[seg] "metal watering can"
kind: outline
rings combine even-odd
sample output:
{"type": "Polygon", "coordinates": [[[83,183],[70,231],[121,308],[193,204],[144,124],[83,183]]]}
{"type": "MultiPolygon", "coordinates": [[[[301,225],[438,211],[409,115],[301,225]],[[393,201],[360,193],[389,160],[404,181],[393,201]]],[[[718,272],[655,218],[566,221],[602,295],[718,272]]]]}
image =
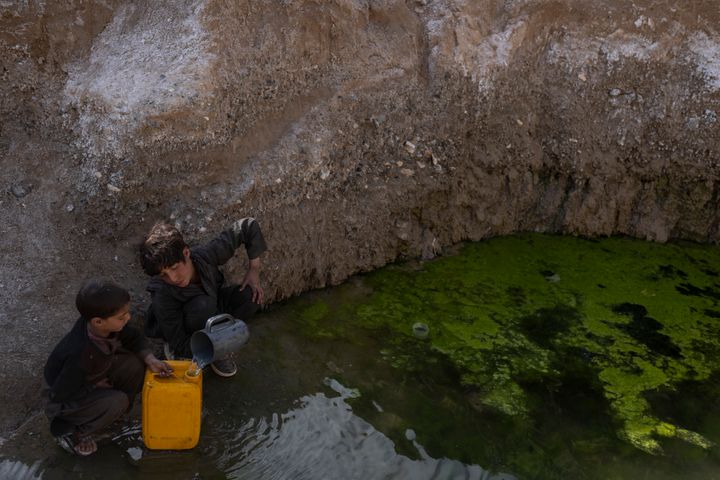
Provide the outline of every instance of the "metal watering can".
{"type": "Polygon", "coordinates": [[[244,345],[249,340],[249,331],[247,325],[242,320],[236,319],[232,316],[228,314],[222,314],[211,317],[207,320],[205,328],[197,331],[192,334],[190,344],[191,349],[194,359],[201,367],[209,364],[216,360],[224,358],[244,345]]]}

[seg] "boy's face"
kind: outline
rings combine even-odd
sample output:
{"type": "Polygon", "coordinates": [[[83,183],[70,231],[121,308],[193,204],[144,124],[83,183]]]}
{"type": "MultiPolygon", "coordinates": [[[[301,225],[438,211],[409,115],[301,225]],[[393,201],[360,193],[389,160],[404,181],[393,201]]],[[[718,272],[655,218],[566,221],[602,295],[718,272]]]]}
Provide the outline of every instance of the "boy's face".
{"type": "Polygon", "coordinates": [[[192,280],[194,273],[194,267],[190,255],[189,249],[186,247],[183,252],[184,258],[183,260],[161,270],[160,277],[165,283],[179,287],[187,287],[192,280]]]}
{"type": "Polygon", "coordinates": [[[128,322],[130,318],[130,304],[128,303],[111,316],[106,318],[98,318],[99,322],[98,325],[103,331],[108,333],[121,331],[128,322]]]}

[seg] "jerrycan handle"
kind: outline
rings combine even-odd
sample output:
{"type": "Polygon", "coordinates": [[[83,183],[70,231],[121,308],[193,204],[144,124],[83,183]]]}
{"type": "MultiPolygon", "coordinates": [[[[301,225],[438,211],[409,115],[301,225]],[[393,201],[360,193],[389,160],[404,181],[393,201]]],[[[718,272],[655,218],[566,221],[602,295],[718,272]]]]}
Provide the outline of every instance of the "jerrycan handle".
{"type": "Polygon", "coordinates": [[[233,322],[234,320],[233,316],[229,314],[222,314],[211,317],[207,320],[206,325],[206,329],[210,332],[214,331],[212,327],[218,324],[225,323],[225,321],[233,322]]]}

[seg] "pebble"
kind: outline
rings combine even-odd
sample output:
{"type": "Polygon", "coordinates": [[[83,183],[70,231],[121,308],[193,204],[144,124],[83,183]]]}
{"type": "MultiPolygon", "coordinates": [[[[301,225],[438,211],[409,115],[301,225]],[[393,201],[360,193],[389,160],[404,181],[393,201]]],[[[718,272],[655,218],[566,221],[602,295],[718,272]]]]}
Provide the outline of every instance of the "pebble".
{"type": "Polygon", "coordinates": [[[610,96],[616,97],[622,94],[622,91],[618,88],[614,88],[610,90],[608,92],[610,96]]]}
{"type": "Polygon", "coordinates": [[[402,173],[402,174],[409,177],[414,175],[414,171],[412,169],[404,168],[399,171],[402,173]]]}
{"type": "Polygon", "coordinates": [[[413,324],[412,328],[413,334],[416,338],[424,339],[428,337],[430,328],[426,324],[418,322],[418,323],[413,324]]]}
{"type": "Polygon", "coordinates": [[[556,283],[560,281],[561,279],[559,275],[554,273],[551,275],[549,275],[545,277],[546,280],[551,283],[556,283]]]}
{"type": "Polygon", "coordinates": [[[416,434],[413,429],[406,429],[405,434],[406,439],[410,441],[414,441],[416,438],[416,434]]]}
{"type": "Polygon", "coordinates": [[[405,141],[404,146],[407,152],[411,154],[412,154],[416,151],[416,147],[413,143],[409,141],[405,141]]]}
{"type": "Polygon", "coordinates": [[[30,193],[31,189],[31,188],[20,184],[16,184],[11,186],[11,191],[14,196],[19,199],[24,197],[30,193]]]}
{"type": "Polygon", "coordinates": [[[108,190],[109,190],[116,193],[121,192],[121,189],[118,187],[109,183],[107,185],[108,190]]]}
{"type": "Polygon", "coordinates": [[[584,73],[580,73],[578,76],[578,77],[582,82],[586,82],[587,80],[587,78],[585,74],[584,73]]]}
{"type": "Polygon", "coordinates": [[[703,113],[703,119],[704,119],[706,123],[715,123],[717,120],[717,115],[715,111],[708,109],[706,109],[703,113]]]}
{"type": "Polygon", "coordinates": [[[75,207],[72,203],[69,203],[64,206],[66,207],[64,207],[67,212],[71,212],[74,211],[75,207]]]}

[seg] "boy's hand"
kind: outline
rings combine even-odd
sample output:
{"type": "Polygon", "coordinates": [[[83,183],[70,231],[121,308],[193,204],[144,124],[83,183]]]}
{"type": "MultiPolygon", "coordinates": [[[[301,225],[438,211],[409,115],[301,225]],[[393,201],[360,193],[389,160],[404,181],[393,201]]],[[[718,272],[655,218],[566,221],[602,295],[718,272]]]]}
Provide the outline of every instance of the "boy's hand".
{"type": "Polygon", "coordinates": [[[263,301],[264,292],[260,285],[259,273],[260,271],[260,257],[250,260],[249,264],[249,268],[240,286],[241,290],[250,285],[252,292],[252,301],[260,306],[263,301]]]}
{"type": "Polygon", "coordinates": [[[167,363],[156,358],[153,354],[149,354],[145,359],[145,362],[147,366],[152,372],[157,374],[162,377],[167,377],[172,375],[173,371],[172,367],[167,363]]]}

